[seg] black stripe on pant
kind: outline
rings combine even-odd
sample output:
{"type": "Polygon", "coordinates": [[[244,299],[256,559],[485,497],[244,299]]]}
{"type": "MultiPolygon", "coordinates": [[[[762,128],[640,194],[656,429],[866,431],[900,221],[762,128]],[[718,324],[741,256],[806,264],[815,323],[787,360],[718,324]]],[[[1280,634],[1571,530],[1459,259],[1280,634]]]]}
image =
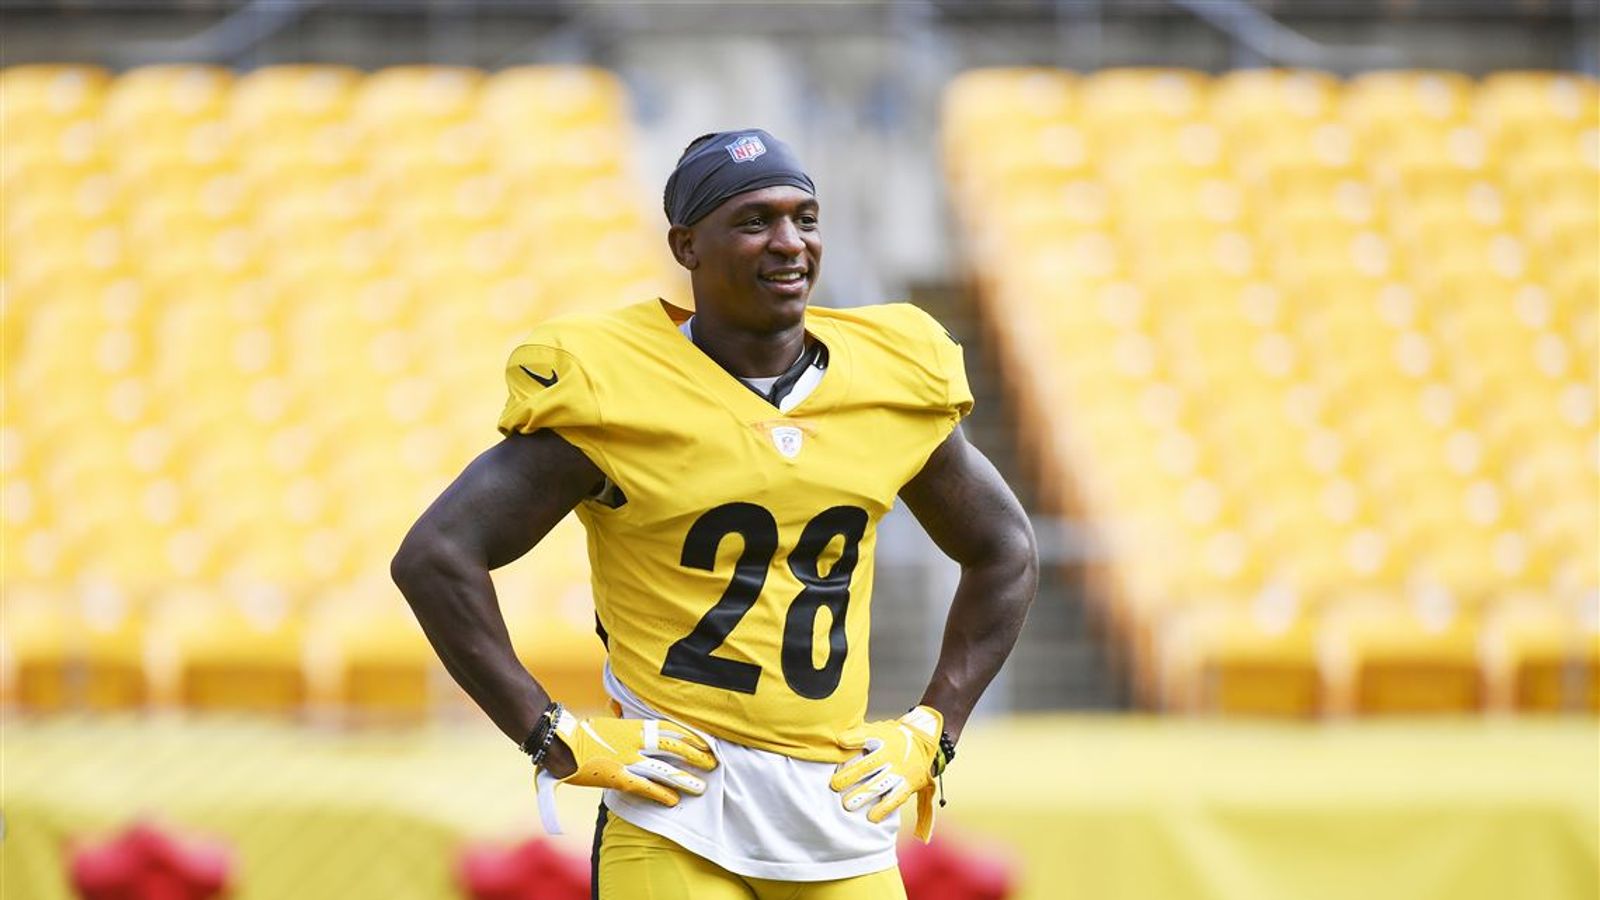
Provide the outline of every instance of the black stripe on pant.
{"type": "Polygon", "coordinates": [[[602,835],[608,820],[608,811],[603,801],[599,805],[596,825],[592,844],[591,859],[591,900],[599,900],[600,894],[600,859],[602,835]]]}

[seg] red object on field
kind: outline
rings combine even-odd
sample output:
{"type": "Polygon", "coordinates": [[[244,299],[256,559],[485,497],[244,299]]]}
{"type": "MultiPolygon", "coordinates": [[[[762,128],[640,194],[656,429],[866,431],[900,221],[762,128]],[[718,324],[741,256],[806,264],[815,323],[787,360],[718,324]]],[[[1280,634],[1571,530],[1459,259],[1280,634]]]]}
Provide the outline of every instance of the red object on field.
{"type": "Polygon", "coordinates": [[[472,900],[589,900],[591,874],[589,860],[562,852],[549,842],[541,839],[532,839],[510,848],[479,847],[467,849],[462,856],[458,872],[459,881],[472,900]]]}
{"type": "Polygon", "coordinates": [[[928,844],[912,843],[900,845],[899,866],[909,900],[1003,900],[1011,895],[1014,889],[1014,880],[1009,862],[1001,858],[964,849],[945,840],[936,840],[928,844]]]}
{"type": "Polygon", "coordinates": [[[74,890],[82,900],[206,900],[223,895],[229,888],[231,860],[227,852],[218,846],[181,841],[164,833],[149,823],[137,823],[105,843],[81,847],[72,852],[70,875],[74,890]]]}

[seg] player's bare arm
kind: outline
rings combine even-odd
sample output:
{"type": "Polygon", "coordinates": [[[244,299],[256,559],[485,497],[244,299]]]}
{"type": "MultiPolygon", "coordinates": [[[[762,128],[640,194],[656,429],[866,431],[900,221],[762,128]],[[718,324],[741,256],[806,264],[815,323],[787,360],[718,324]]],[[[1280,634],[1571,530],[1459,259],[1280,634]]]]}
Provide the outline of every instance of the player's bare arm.
{"type": "Polygon", "coordinates": [[[989,460],[956,429],[933,453],[921,471],[901,489],[900,496],[942,552],[961,565],[961,575],[947,619],[940,656],[921,703],[942,712],[946,732],[956,741],[981,693],[993,679],[1016,642],[1037,588],[1038,562],[1034,533],[1022,506],[989,460]]]}
{"type": "MultiPolygon", "coordinates": [[[[551,431],[540,431],[530,435],[512,434],[474,460],[424,513],[408,533],[393,560],[390,572],[449,673],[507,736],[520,743],[552,699],[516,658],[489,572],[524,555],[604,478],[600,471],[583,453],[551,431]]],[[[570,751],[558,741],[552,744],[544,765],[559,778],[571,773],[574,765],[570,751]]]]}

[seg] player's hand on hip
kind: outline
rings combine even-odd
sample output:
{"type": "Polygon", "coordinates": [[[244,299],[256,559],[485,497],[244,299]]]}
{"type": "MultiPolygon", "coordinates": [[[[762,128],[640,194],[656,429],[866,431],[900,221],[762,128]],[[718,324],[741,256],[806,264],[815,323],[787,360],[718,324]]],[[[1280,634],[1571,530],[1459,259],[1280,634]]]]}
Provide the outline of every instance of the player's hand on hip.
{"type": "Polygon", "coordinates": [[[718,766],[707,742],[685,727],[666,720],[606,718],[580,719],[564,709],[555,726],[557,742],[570,752],[570,764],[553,751],[544,768],[565,784],[616,789],[672,807],[679,803],[679,791],[695,795],[704,794],[707,782],[679,766],[683,765],[706,772],[718,766]]]}
{"type": "Polygon", "coordinates": [[[848,730],[839,738],[840,746],[861,752],[837,766],[829,786],[841,795],[842,806],[852,813],[871,804],[866,816],[873,823],[879,823],[914,795],[925,795],[929,803],[919,803],[919,834],[932,826],[931,805],[934,775],[934,763],[939,751],[939,737],[943,728],[942,714],[928,706],[919,706],[898,719],[867,723],[848,730]]]}

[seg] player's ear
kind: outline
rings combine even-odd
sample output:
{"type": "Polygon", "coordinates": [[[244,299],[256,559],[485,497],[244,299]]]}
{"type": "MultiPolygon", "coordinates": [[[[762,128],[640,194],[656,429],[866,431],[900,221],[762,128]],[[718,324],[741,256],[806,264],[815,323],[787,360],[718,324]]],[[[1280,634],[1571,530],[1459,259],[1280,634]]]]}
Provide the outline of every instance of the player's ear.
{"type": "Polygon", "coordinates": [[[693,232],[688,226],[680,225],[672,225],[667,234],[668,243],[674,257],[678,264],[687,270],[695,270],[698,266],[698,257],[694,249],[693,232]]]}

